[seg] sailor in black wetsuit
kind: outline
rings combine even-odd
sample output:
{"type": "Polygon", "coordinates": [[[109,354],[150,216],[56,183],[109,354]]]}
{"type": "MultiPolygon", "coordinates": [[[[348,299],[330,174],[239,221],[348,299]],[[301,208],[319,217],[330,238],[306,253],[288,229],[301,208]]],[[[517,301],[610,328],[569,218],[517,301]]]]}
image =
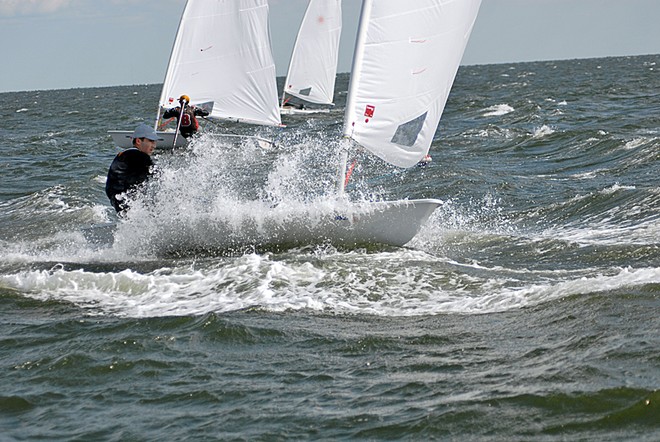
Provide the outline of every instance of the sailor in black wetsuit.
{"type": "Polygon", "coordinates": [[[133,147],[119,153],[112,162],[108,172],[105,190],[108,197],[112,205],[119,214],[128,208],[124,197],[126,192],[134,189],[151,175],[153,163],[151,156],[159,139],[154,129],[142,123],[135,130],[132,136],[133,140],[133,147]]]}

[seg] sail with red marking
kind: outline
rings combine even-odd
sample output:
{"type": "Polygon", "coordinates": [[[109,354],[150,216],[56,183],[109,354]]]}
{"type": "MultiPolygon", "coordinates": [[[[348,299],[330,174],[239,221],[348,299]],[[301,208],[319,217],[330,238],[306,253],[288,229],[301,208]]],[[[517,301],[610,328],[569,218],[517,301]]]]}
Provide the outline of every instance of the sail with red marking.
{"type": "Polygon", "coordinates": [[[413,167],[427,154],[436,131],[480,5],[480,0],[364,0],[345,114],[344,134],[382,159],[400,167],[413,167]]]}

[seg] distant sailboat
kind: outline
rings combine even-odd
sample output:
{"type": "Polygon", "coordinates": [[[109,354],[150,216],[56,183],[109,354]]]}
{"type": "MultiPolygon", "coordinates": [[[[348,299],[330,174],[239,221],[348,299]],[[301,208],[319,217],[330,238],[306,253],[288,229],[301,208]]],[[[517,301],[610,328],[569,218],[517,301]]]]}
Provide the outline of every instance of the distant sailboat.
{"type": "MultiPolygon", "coordinates": [[[[267,0],[188,0],[184,8],[171,54],[159,101],[157,123],[165,108],[176,106],[178,97],[184,93],[191,97],[191,104],[206,108],[210,113],[208,118],[246,123],[279,126],[281,122],[276,81],[275,65],[272,55],[268,21],[269,9],[267,0]]],[[[119,147],[130,147],[132,131],[109,131],[113,139],[119,147]]],[[[158,144],[172,146],[174,139],[174,131],[157,131],[164,141],[158,144]]],[[[187,141],[182,137],[176,137],[177,145],[181,146],[187,141]]]]}
{"type": "Polygon", "coordinates": [[[282,93],[281,114],[329,111],[327,106],[333,106],[335,83],[338,59],[339,43],[342,25],[341,8],[341,0],[310,0],[297,35],[282,93]],[[302,102],[325,106],[306,109],[291,104],[290,97],[294,97],[302,102]]]}

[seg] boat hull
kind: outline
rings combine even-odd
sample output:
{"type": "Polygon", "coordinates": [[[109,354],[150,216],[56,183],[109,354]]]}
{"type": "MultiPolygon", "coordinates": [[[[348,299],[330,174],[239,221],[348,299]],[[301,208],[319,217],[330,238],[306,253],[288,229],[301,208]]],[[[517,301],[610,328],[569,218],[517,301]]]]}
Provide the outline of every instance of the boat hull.
{"type": "MultiPolygon", "coordinates": [[[[232,134],[212,134],[215,139],[222,139],[231,142],[242,142],[246,140],[251,140],[263,149],[269,149],[275,147],[275,143],[270,140],[256,136],[232,134]]],[[[112,136],[113,141],[118,147],[126,149],[132,146],[131,131],[112,130],[107,132],[112,136]]],[[[172,149],[174,141],[173,138],[173,132],[156,132],[163,139],[157,143],[157,149],[172,149]]],[[[189,141],[180,135],[176,141],[176,148],[184,147],[188,145],[189,141]]]]}
{"type": "MultiPolygon", "coordinates": [[[[85,235],[90,243],[99,246],[110,246],[128,241],[141,249],[147,248],[159,255],[190,256],[200,254],[239,254],[247,252],[282,251],[298,247],[326,245],[349,249],[361,247],[386,246],[404,246],[412,240],[442,201],[435,199],[393,201],[345,204],[335,208],[303,211],[288,214],[275,208],[263,215],[240,219],[225,219],[212,215],[196,215],[193,219],[165,220],[162,225],[149,226],[158,231],[158,235],[150,235],[147,231],[141,240],[135,241],[136,226],[128,224],[126,231],[130,232],[130,237],[123,238],[123,226],[106,224],[85,230],[85,235]]],[[[143,225],[138,219],[137,225],[143,225]]]]}
{"type": "Polygon", "coordinates": [[[405,200],[369,203],[356,208],[348,208],[344,211],[339,210],[332,216],[328,216],[315,225],[298,225],[294,223],[275,230],[276,234],[273,239],[281,239],[287,242],[302,244],[327,243],[340,246],[357,246],[369,244],[380,244],[396,246],[403,246],[411,241],[436,208],[443,202],[435,199],[425,199],[423,200],[405,200]]]}
{"type": "Polygon", "coordinates": [[[421,199],[349,204],[343,204],[339,207],[290,213],[275,207],[268,213],[253,217],[245,217],[241,220],[231,219],[221,219],[212,215],[206,217],[202,216],[188,223],[174,223],[158,228],[160,232],[150,245],[152,249],[164,254],[189,255],[200,253],[213,254],[234,254],[249,251],[280,251],[298,247],[318,245],[330,245],[347,249],[383,245],[401,247],[411,241],[442,201],[434,199],[421,199]]]}
{"type": "Polygon", "coordinates": [[[305,115],[323,113],[330,113],[330,108],[306,109],[288,108],[280,108],[281,115],[305,115]]]}

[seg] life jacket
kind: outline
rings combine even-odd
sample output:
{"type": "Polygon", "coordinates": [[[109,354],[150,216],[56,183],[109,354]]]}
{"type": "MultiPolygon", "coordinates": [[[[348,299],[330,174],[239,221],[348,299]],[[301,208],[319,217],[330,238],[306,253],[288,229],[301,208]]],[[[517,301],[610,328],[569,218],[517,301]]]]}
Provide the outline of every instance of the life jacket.
{"type": "Polygon", "coordinates": [[[199,127],[199,124],[195,116],[194,109],[189,106],[187,106],[181,116],[181,121],[180,125],[183,132],[184,127],[186,132],[191,131],[197,131],[199,127]]]}

